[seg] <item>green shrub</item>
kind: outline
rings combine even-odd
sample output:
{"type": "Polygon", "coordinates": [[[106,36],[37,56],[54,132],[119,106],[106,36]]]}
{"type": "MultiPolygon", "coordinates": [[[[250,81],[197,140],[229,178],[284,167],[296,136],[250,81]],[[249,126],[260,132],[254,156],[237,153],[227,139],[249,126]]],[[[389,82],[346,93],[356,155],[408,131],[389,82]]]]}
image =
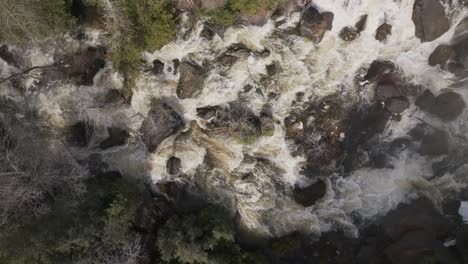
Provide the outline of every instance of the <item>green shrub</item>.
{"type": "Polygon", "coordinates": [[[267,263],[265,256],[258,253],[247,252],[242,250],[235,242],[234,235],[234,227],[231,219],[225,209],[213,205],[195,214],[183,216],[175,216],[170,219],[166,223],[161,229],[158,237],[157,246],[161,254],[162,260],[166,263],[222,264],[234,264],[267,263]]]}

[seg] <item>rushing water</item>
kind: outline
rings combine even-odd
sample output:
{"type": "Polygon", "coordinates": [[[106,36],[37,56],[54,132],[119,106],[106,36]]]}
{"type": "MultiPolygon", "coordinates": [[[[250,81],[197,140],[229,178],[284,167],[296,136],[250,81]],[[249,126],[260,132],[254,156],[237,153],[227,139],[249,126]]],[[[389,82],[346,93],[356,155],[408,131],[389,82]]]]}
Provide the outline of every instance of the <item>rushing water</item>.
{"type": "MultiPolygon", "coordinates": [[[[176,40],[157,51],[144,54],[144,59],[149,62],[158,59],[165,63],[164,75],[145,74],[138,84],[130,106],[113,105],[98,107],[98,98],[109,89],[122,87],[121,77],[114,73],[109,65],[96,76],[93,88],[51,83],[46,89],[34,91],[34,83],[29,84],[31,97],[42,118],[58,130],[84,118],[101,128],[111,125],[127,127],[135,137],[142,121],[148,112],[152,98],[166,98],[185,120],[187,137],[172,136],[164,141],[153,154],[146,154],[141,143],[132,139],[127,145],[110,149],[104,153],[107,161],[116,168],[133,175],[149,174],[154,183],[177,179],[166,173],[166,162],[172,155],[181,159],[184,180],[195,183],[207,192],[213,200],[220,201],[238,213],[241,224],[253,232],[268,236],[279,236],[296,230],[318,234],[333,229],[343,230],[351,235],[358,235],[358,222],[370,220],[419,195],[426,195],[437,201],[447,192],[465,186],[468,182],[459,172],[430,181],[432,159],[407,151],[393,159],[394,169],[361,168],[347,177],[338,174],[323,178],[327,184],[327,195],[313,206],[306,208],[296,203],[290,193],[295,184],[308,184],[311,180],[300,174],[306,158],[299,156],[293,156],[286,140],[284,120],[291,110],[291,103],[299,92],[317,100],[331,94],[339,94],[352,105],[359,98],[369,101],[372,94],[356,94],[355,76],[377,59],[391,60],[401,68],[405,81],[424,86],[436,93],[453,84],[453,75],[427,64],[427,59],[435,47],[450,40],[454,33],[455,26],[467,11],[454,5],[447,8],[452,24],[451,30],[433,42],[421,43],[415,36],[411,18],[414,0],[315,0],[314,4],[321,10],[334,12],[333,30],[327,32],[323,40],[317,45],[299,36],[280,33],[298,24],[300,13],[292,13],[281,26],[275,28],[275,21],[271,20],[262,27],[252,26],[228,29],[223,38],[217,36],[211,41],[199,37],[204,25],[199,23],[176,40]],[[270,103],[276,122],[274,136],[262,138],[254,144],[242,145],[235,140],[218,137],[208,137],[197,128],[205,125],[203,120],[197,116],[196,108],[226,104],[240,99],[258,114],[265,103],[270,103]],[[214,68],[206,78],[203,91],[196,98],[181,100],[176,97],[176,89],[179,75],[171,72],[173,60],[188,58],[196,62],[212,61],[232,44],[241,42],[254,51],[270,50],[271,54],[265,58],[252,54],[241,58],[228,70],[214,68]],[[245,84],[255,85],[266,72],[266,66],[274,62],[278,62],[282,69],[268,89],[278,94],[274,101],[254,92],[242,93],[245,84]],[[355,24],[363,14],[368,14],[367,27],[355,41],[343,42],[338,36],[343,27],[355,24]],[[375,40],[375,29],[385,21],[393,26],[392,34],[385,43],[375,40]],[[215,157],[215,168],[211,169],[203,164],[208,153],[215,157]],[[248,161],[247,156],[259,157],[269,162],[248,161]],[[246,180],[236,175],[250,172],[252,176],[246,180]]],[[[468,117],[466,113],[455,122],[446,125],[413,107],[405,111],[400,122],[391,122],[382,136],[389,140],[406,134],[421,118],[434,125],[455,133],[466,132],[463,122],[468,117]]],[[[35,48],[26,55],[34,66],[51,62],[51,52],[35,48]]],[[[89,32],[91,44],[99,44],[99,33],[89,32]]],[[[3,77],[9,74],[7,67],[0,67],[3,77]]],[[[468,101],[468,93],[462,89],[463,97],[468,101]]]]}

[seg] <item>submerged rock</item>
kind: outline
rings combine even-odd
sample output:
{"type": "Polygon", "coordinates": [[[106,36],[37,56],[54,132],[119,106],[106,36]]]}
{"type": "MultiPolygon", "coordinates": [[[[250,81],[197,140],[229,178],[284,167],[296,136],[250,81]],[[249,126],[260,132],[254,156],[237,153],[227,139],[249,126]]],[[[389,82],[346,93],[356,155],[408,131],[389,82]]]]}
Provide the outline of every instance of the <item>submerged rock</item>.
{"type": "Polygon", "coordinates": [[[450,29],[450,23],[445,13],[444,6],[437,0],[416,0],[414,4],[413,10],[412,19],[415,25],[415,31],[416,36],[423,42],[433,41],[441,36],[450,29]]]}
{"type": "Polygon", "coordinates": [[[439,45],[432,53],[429,57],[428,62],[429,65],[432,66],[440,65],[443,66],[447,64],[449,60],[453,59],[456,55],[456,53],[453,47],[449,45],[439,45]]]}
{"type": "Polygon", "coordinates": [[[421,139],[421,144],[418,151],[421,155],[426,156],[436,156],[450,153],[449,152],[449,136],[447,132],[430,128],[427,128],[424,133],[421,139]]]}
{"type": "Polygon", "coordinates": [[[326,190],[327,186],[325,182],[319,179],[316,183],[310,185],[310,186],[303,188],[294,187],[294,198],[296,202],[304,206],[304,207],[308,207],[313,205],[326,194],[326,190]]]}
{"type": "Polygon", "coordinates": [[[436,97],[427,89],[422,95],[418,97],[416,101],[416,105],[425,111],[438,117],[444,121],[452,121],[456,119],[465,109],[466,105],[461,95],[452,91],[443,93],[436,97]]]}
{"type": "Polygon", "coordinates": [[[159,144],[165,139],[170,136],[176,133],[184,126],[182,118],[171,107],[160,101],[154,102],[148,115],[141,125],[140,131],[142,134],[142,139],[147,148],[149,152],[154,152],[159,144]]]}
{"type": "Polygon", "coordinates": [[[385,22],[377,28],[375,38],[379,41],[383,41],[387,40],[389,34],[390,35],[391,35],[392,29],[392,25],[389,24],[385,22]]]}
{"type": "Polygon", "coordinates": [[[130,135],[129,134],[126,130],[116,127],[110,127],[112,128],[108,128],[108,132],[109,136],[107,139],[100,143],[100,148],[105,150],[106,149],[117,146],[122,145],[126,143],[127,139],[130,135]]]}
{"type": "Polygon", "coordinates": [[[175,157],[170,157],[167,162],[166,165],[166,172],[171,175],[179,175],[181,170],[181,161],[179,158],[175,157]]]}
{"type": "Polygon", "coordinates": [[[401,97],[402,94],[397,86],[392,84],[378,84],[375,89],[375,98],[379,101],[385,101],[388,99],[396,97],[401,97]]]}
{"type": "Polygon", "coordinates": [[[205,74],[202,67],[196,64],[192,63],[182,63],[179,67],[180,77],[176,92],[179,99],[183,99],[192,98],[202,91],[204,82],[205,74]]]}
{"type": "Polygon", "coordinates": [[[300,22],[299,26],[300,34],[304,37],[310,38],[315,44],[320,43],[324,36],[326,31],[331,30],[333,22],[334,14],[330,12],[321,13],[313,7],[309,7],[309,8],[305,10],[300,22]]]}
{"type": "Polygon", "coordinates": [[[405,97],[399,96],[401,97],[394,97],[390,98],[385,101],[385,106],[387,110],[393,113],[399,114],[403,112],[408,108],[409,108],[410,104],[409,100],[405,97]]]}

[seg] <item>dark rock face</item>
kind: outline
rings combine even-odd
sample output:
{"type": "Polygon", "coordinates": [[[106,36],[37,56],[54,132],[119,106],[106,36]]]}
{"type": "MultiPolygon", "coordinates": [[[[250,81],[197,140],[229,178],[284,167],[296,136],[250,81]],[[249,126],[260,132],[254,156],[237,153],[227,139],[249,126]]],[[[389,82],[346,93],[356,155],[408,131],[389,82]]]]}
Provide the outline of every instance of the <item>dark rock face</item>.
{"type": "Polygon", "coordinates": [[[440,130],[435,130],[429,129],[426,133],[422,138],[420,147],[418,151],[421,155],[428,156],[436,156],[446,154],[448,154],[449,150],[449,136],[447,132],[440,130]]]}
{"type": "Polygon", "coordinates": [[[446,45],[439,45],[433,52],[430,56],[428,60],[428,64],[431,66],[441,65],[442,66],[446,65],[449,60],[453,59],[456,55],[456,53],[452,46],[446,45]]]}
{"type": "Polygon", "coordinates": [[[154,74],[162,74],[164,71],[164,63],[159,60],[154,60],[153,62],[153,66],[152,70],[154,74]]]}
{"type": "Polygon", "coordinates": [[[67,141],[71,144],[75,146],[82,147],[86,147],[89,143],[94,131],[94,128],[87,123],[85,122],[78,122],[70,127],[67,141]]]}
{"type": "Polygon", "coordinates": [[[416,30],[415,35],[423,42],[432,41],[438,38],[450,29],[450,22],[446,16],[444,8],[442,4],[437,0],[416,0],[414,5],[412,19],[415,25],[416,30]]]}
{"type": "Polygon", "coordinates": [[[462,113],[466,106],[464,101],[460,94],[453,92],[447,92],[443,93],[436,97],[429,91],[427,89],[422,95],[418,97],[415,104],[423,110],[428,112],[438,117],[444,121],[453,121],[462,113]]]}
{"type": "Polygon", "coordinates": [[[112,128],[108,128],[109,137],[107,139],[100,143],[100,148],[105,150],[113,147],[125,144],[129,135],[127,131],[117,127],[110,127],[112,128]]]}
{"type": "Polygon", "coordinates": [[[299,25],[299,30],[301,35],[305,37],[309,38],[315,43],[321,42],[326,31],[331,30],[334,16],[333,13],[327,12],[321,14],[316,8],[310,7],[305,10],[299,25]]]}
{"type": "Polygon", "coordinates": [[[143,122],[140,132],[142,133],[142,139],[147,148],[149,152],[154,152],[159,144],[165,139],[173,134],[178,132],[178,130],[184,126],[183,122],[180,116],[169,106],[160,101],[156,101],[153,105],[147,117],[143,122]]]}
{"type": "Polygon", "coordinates": [[[0,47],[0,58],[6,62],[8,64],[17,67],[19,67],[19,62],[18,64],[17,58],[10,50],[8,46],[7,45],[3,45],[1,46],[0,47]]]}
{"type": "Polygon", "coordinates": [[[463,111],[466,105],[463,99],[460,94],[453,92],[446,92],[436,97],[435,104],[432,113],[434,114],[443,120],[447,121],[451,121],[457,118],[463,111]]]}
{"type": "Polygon", "coordinates": [[[303,189],[297,188],[294,189],[294,198],[296,202],[304,206],[304,207],[308,207],[313,205],[326,194],[326,189],[327,187],[325,182],[321,180],[318,180],[317,182],[303,189]]]}
{"type": "Polygon", "coordinates": [[[463,263],[468,263],[468,224],[464,224],[458,232],[456,236],[456,245],[457,249],[463,260],[463,263]]]}
{"type": "Polygon", "coordinates": [[[382,42],[383,41],[387,40],[389,34],[390,35],[391,35],[392,29],[392,25],[389,24],[385,22],[377,28],[375,37],[376,39],[377,40],[382,42]]]}
{"type": "Polygon", "coordinates": [[[394,98],[390,98],[385,101],[385,106],[387,110],[393,113],[399,114],[405,111],[410,105],[410,103],[406,97],[392,97],[394,98]]]}
{"type": "Polygon", "coordinates": [[[176,92],[178,97],[181,99],[185,99],[194,97],[198,93],[203,89],[204,79],[204,72],[201,66],[197,65],[193,63],[182,63],[179,68],[180,72],[180,77],[176,92]]]}
{"type": "Polygon", "coordinates": [[[395,72],[396,70],[396,66],[390,61],[381,61],[377,60],[372,62],[369,68],[365,77],[366,80],[370,81],[374,81],[378,78],[386,74],[395,72]]]}
{"type": "Polygon", "coordinates": [[[388,99],[401,96],[401,93],[397,86],[396,86],[392,84],[380,84],[376,86],[375,93],[375,98],[379,101],[384,101],[388,99]]]}
{"type": "Polygon", "coordinates": [[[166,164],[166,172],[171,175],[177,175],[180,173],[181,167],[181,161],[179,158],[175,157],[170,157],[172,158],[169,158],[166,164]]]}
{"type": "Polygon", "coordinates": [[[71,78],[81,85],[93,85],[93,79],[97,72],[105,66],[105,57],[106,53],[104,49],[100,47],[88,47],[87,49],[83,49],[71,55],[68,55],[61,59],[64,63],[61,68],[64,73],[71,78]]]}

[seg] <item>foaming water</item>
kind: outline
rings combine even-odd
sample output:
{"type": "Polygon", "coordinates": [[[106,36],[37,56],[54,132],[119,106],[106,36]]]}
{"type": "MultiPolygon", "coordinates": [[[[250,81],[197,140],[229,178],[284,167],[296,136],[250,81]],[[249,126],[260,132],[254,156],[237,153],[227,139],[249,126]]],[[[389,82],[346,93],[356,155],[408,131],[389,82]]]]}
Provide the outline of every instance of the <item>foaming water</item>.
{"type": "MultiPolygon", "coordinates": [[[[115,160],[112,166],[130,173],[149,173],[154,183],[183,179],[200,185],[213,200],[220,201],[238,213],[242,225],[253,232],[267,236],[280,236],[296,230],[317,234],[334,229],[340,229],[353,236],[359,235],[356,217],[368,221],[388,212],[399,204],[421,195],[431,196],[436,202],[443,193],[468,185],[462,171],[429,181],[431,159],[406,151],[393,159],[394,169],[382,169],[362,168],[347,176],[336,174],[331,177],[316,175],[327,183],[327,194],[313,206],[305,208],[295,202],[291,195],[294,184],[305,185],[314,181],[301,174],[301,169],[305,164],[305,158],[292,153],[285,136],[286,132],[284,120],[289,114],[298,92],[303,92],[306,98],[319,99],[336,93],[351,106],[359,101],[354,79],[362,68],[366,68],[376,59],[392,60],[402,69],[405,81],[421,85],[437,93],[453,84],[453,75],[427,64],[427,58],[438,44],[450,42],[455,26],[467,10],[452,11],[452,29],[434,42],[421,43],[415,36],[411,18],[414,0],[385,1],[377,0],[315,0],[314,4],[322,11],[334,12],[333,29],[325,34],[324,39],[317,45],[300,36],[283,34],[287,29],[296,26],[301,14],[295,13],[286,18],[286,22],[279,27],[271,20],[261,27],[251,26],[227,29],[223,37],[216,36],[210,41],[200,37],[204,25],[200,22],[190,31],[158,51],[145,53],[143,57],[148,63],[156,59],[165,63],[164,74],[156,76],[148,72],[139,81],[130,106],[117,108],[95,109],[97,102],[93,99],[105,89],[121,88],[121,78],[106,67],[95,77],[95,87],[71,87],[40,92],[36,103],[43,118],[56,127],[64,127],[68,121],[87,119],[98,126],[108,126],[119,122],[132,130],[135,137],[143,119],[148,114],[153,98],[163,98],[179,112],[187,125],[181,135],[174,135],[167,139],[151,154],[146,154],[138,143],[130,142],[127,146],[107,151],[109,161],[115,160]],[[273,136],[261,138],[252,144],[241,144],[236,140],[219,136],[209,136],[204,132],[206,122],[197,115],[197,108],[222,105],[240,100],[258,115],[265,104],[270,104],[275,123],[273,136]],[[213,61],[230,46],[240,42],[254,52],[240,57],[230,69],[213,68],[206,77],[203,90],[194,98],[179,100],[175,94],[180,73],[173,74],[174,60],[190,60],[202,65],[213,61]],[[243,88],[247,85],[259,87],[258,83],[267,73],[266,66],[276,62],[281,69],[264,91],[277,93],[275,100],[254,92],[244,93],[243,88]],[[354,25],[364,14],[368,15],[366,28],[356,40],[349,42],[342,41],[338,36],[342,27],[354,25]],[[394,27],[386,43],[375,40],[375,30],[385,21],[394,27]],[[181,176],[169,175],[166,171],[166,162],[171,156],[181,159],[181,176]],[[271,54],[263,57],[257,54],[267,48],[271,54]],[[207,156],[212,160],[211,167],[204,164],[207,156]]],[[[467,129],[459,122],[447,125],[416,111],[413,106],[404,113],[400,122],[390,122],[383,136],[389,141],[406,134],[420,119],[462,134],[467,129]]],[[[43,63],[50,58],[31,52],[31,60],[34,65],[43,63]]],[[[9,71],[2,68],[1,74],[5,77],[9,71]]],[[[373,93],[365,93],[364,96],[371,97],[373,93]]]]}

